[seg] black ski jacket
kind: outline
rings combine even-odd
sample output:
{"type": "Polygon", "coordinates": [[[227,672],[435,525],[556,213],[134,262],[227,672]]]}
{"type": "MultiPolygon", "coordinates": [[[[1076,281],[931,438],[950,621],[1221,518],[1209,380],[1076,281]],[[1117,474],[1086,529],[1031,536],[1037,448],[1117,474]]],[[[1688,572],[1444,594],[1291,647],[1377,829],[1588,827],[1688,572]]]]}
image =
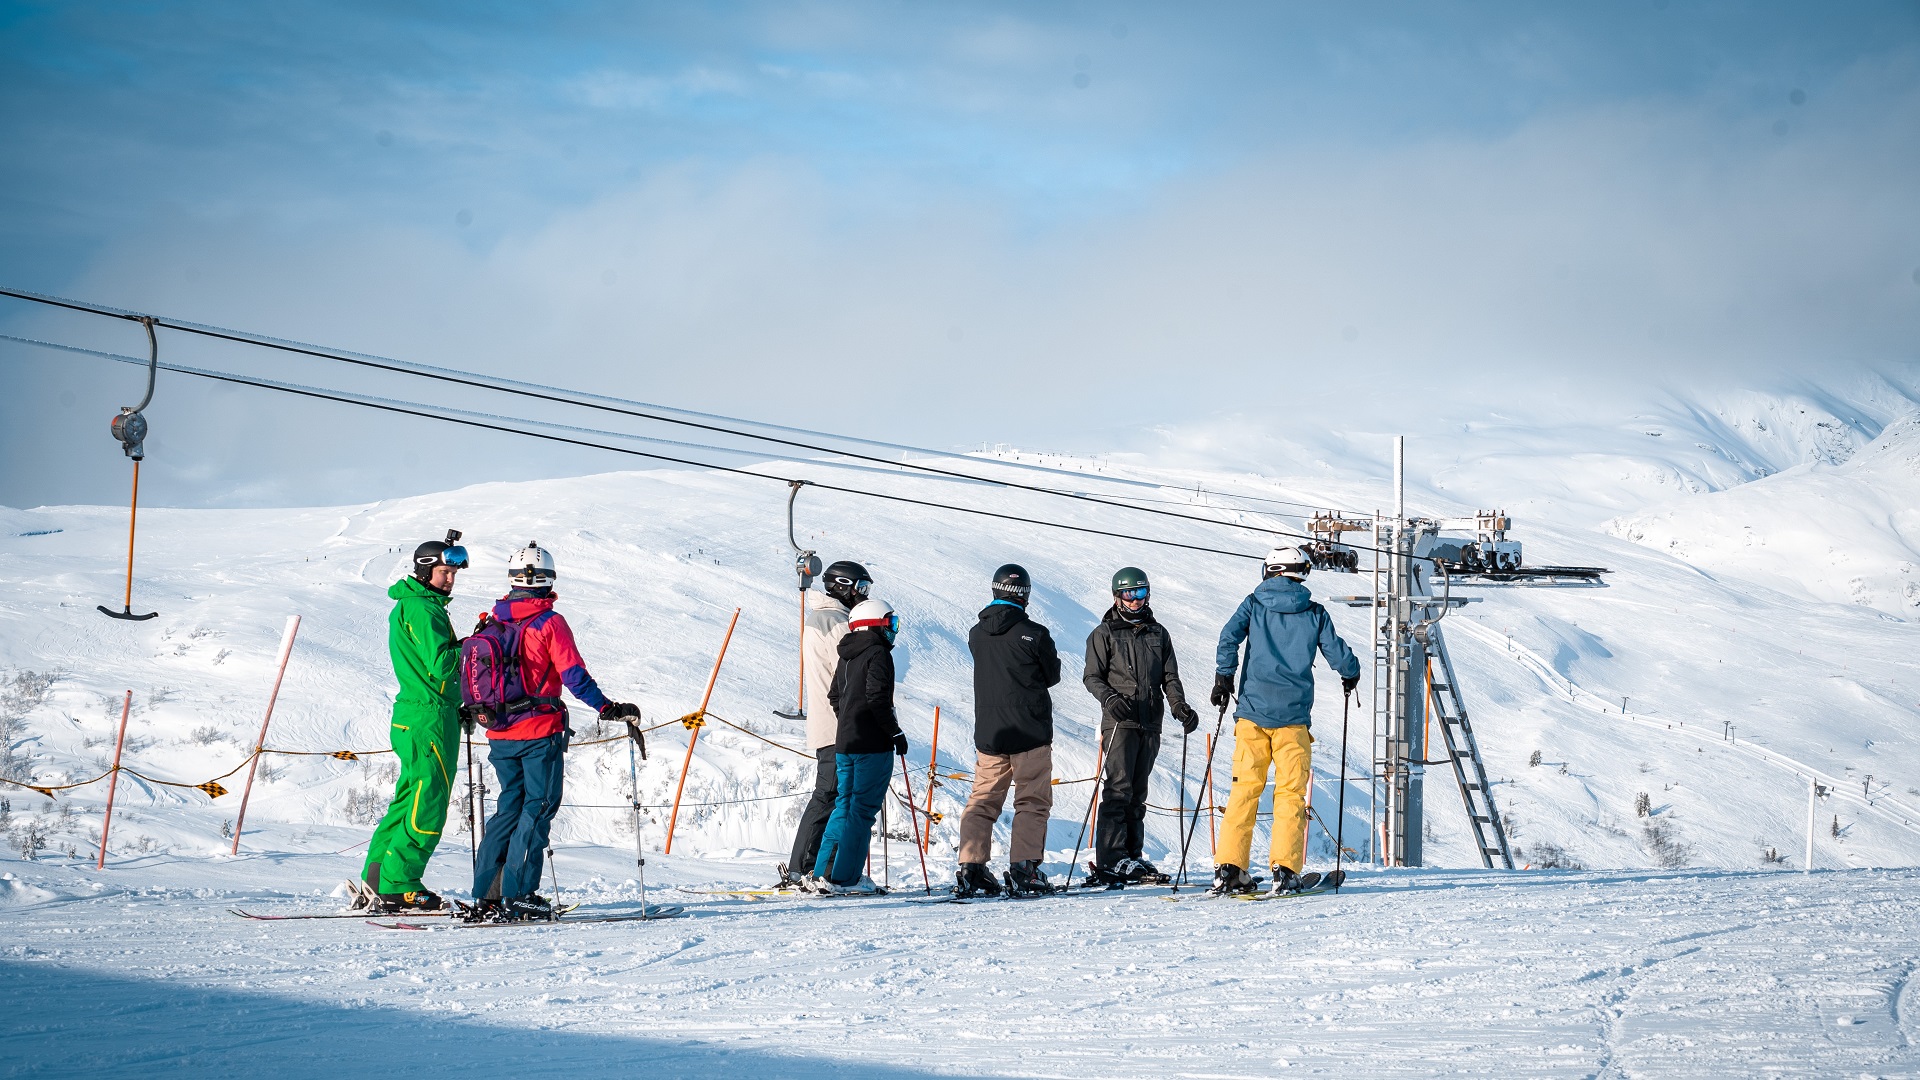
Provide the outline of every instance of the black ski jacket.
{"type": "Polygon", "coordinates": [[[848,754],[892,753],[894,737],[901,732],[894,707],[895,670],[891,651],[892,646],[878,630],[864,629],[848,633],[836,644],[839,660],[828,695],[837,719],[836,753],[848,754]]]}
{"type": "Polygon", "coordinates": [[[1119,721],[1122,725],[1159,733],[1167,703],[1184,704],[1186,700],[1168,630],[1154,619],[1149,607],[1143,606],[1136,623],[1122,617],[1117,606],[1111,608],[1087,638],[1083,685],[1101,703],[1103,728],[1114,722],[1106,706],[1117,697],[1125,703],[1128,718],[1119,721]]]}
{"type": "Polygon", "coordinates": [[[1061,663],[1048,629],[1029,618],[1023,607],[997,602],[984,609],[969,635],[969,646],[974,662],[975,740],[977,751],[1008,756],[1052,744],[1054,732],[1049,688],[1061,681],[1061,663]]]}

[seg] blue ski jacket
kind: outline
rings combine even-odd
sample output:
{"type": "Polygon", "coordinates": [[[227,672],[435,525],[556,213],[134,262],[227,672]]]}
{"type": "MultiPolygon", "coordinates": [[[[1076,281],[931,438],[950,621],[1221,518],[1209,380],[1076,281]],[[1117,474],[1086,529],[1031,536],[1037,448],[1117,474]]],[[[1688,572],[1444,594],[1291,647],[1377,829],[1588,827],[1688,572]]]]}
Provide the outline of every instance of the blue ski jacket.
{"type": "Polygon", "coordinates": [[[1219,635],[1216,659],[1217,673],[1232,676],[1239,666],[1240,644],[1247,643],[1247,666],[1241,675],[1234,716],[1262,727],[1310,726],[1314,691],[1312,668],[1316,648],[1341,677],[1357,677],[1361,664],[1335,630],[1329,615],[1302,584],[1282,576],[1265,580],[1238,607],[1219,635]]]}

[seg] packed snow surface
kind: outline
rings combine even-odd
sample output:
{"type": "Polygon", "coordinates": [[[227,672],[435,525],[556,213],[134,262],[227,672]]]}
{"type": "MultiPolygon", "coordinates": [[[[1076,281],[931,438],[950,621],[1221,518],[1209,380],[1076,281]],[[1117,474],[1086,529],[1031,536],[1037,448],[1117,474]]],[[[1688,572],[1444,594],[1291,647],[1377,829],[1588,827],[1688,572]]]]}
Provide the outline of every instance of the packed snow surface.
{"type": "MultiPolygon", "coordinates": [[[[1370,704],[1350,714],[1345,820],[1339,818],[1341,698],[1330,672],[1319,685],[1310,868],[1330,865],[1337,831],[1360,865],[1341,895],[1253,904],[1142,890],[968,906],[877,900],[753,900],[683,890],[770,883],[814,771],[795,706],[795,600],[783,483],[670,469],[476,487],[370,505],[296,510],[142,510],[133,602],[152,622],[105,620],[94,605],[118,606],[126,538],[124,507],[0,509],[0,775],[65,791],[6,794],[0,905],[6,1075],[497,1070],[526,1075],[932,1074],[1237,1076],[1279,1074],[1722,1075],[1776,1071],[1920,1076],[1913,1046],[1920,793],[1910,567],[1920,434],[1885,388],[1852,398],[1746,399],[1664,411],[1611,431],[1494,426],[1412,444],[1414,510],[1444,516],[1505,504],[1532,563],[1609,567],[1604,588],[1482,588],[1442,625],[1522,872],[1482,871],[1448,775],[1427,771],[1427,869],[1373,870],[1370,704]],[[459,527],[475,556],[450,609],[460,630],[502,590],[506,554],[531,539],[556,553],[563,610],[602,689],[645,710],[651,754],[630,773],[626,742],[578,709],[555,867],[561,894],[608,912],[636,903],[634,800],[652,900],[688,905],[686,917],[655,923],[400,932],[340,921],[247,923],[226,910],[333,911],[392,787],[385,592],[416,543],[459,527]],[[238,856],[226,855],[286,616],[303,617],[266,746],[255,784],[238,856]],[[94,865],[108,769],[128,690],[128,742],[104,871],[94,865]],[[734,610],[740,613],[684,778],[690,730],[672,722],[698,707],[734,610]],[[685,779],[670,855],[670,804],[685,779]]],[[[1092,791],[1098,706],[1078,684],[1080,644],[1105,609],[1108,576],[1122,564],[1146,568],[1204,725],[1186,748],[1170,728],[1153,782],[1146,855],[1171,869],[1181,811],[1202,795],[1214,639],[1279,529],[1299,528],[1300,503],[1366,512],[1387,502],[1377,466],[1347,437],[1269,448],[1295,475],[1277,479],[1205,440],[1171,436],[1161,458],[994,454],[1062,471],[1017,478],[1246,526],[1201,525],[959,481],[782,462],[760,470],[1235,552],[1221,555],[808,489],[796,504],[796,537],[826,559],[859,558],[904,619],[897,656],[915,802],[935,808],[926,865],[934,889],[951,880],[956,826],[973,760],[967,633],[999,563],[1021,561],[1037,580],[1033,611],[1063,647],[1048,872],[1067,873],[1092,791]]],[[[1368,592],[1370,576],[1315,574],[1309,583],[1364,659],[1368,614],[1333,599],[1368,592]]],[[[912,825],[895,799],[875,878],[920,888],[912,825]]],[[[460,791],[428,885],[464,896],[470,841],[460,791]]],[[[1196,881],[1211,873],[1212,840],[1203,824],[1191,850],[1196,881]]],[[[1231,745],[1221,746],[1211,780],[1224,799],[1231,745]]]]}
{"type": "MultiPolygon", "coordinates": [[[[1388,871],[1358,874],[1342,894],[1253,903],[1148,889],[967,905],[911,903],[911,897],[752,901],[701,896],[662,887],[665,880],[755,880],[759,864],[651,859],[650,900],[688,904],[688,916],[661,922],[394,931],[357,921],[247,923],[225,911],[230,904],[278,913],[329,909],[330,859],[260,854],[229,860],[140,858],[106,872],[52,865],[32,874],[63,897],[0,919],[0,972],[8,1014],[0,1049],[8,1076],[169,1074],[338,1078],[378,1067],[405,1075],[731,1077],[1004,1075],[1046,1077],[1426,1076],[1451,1073],[1536,1077],[1801,1075],[1910,1076],[1920,1072],[1920,994],[1913,989],[1920,875],[1912,870],[1619,872],[1388,871]]],[[[631,864],[607,849],[560,851],[569,893],[608,910],[632,906],[631,864]]]]}

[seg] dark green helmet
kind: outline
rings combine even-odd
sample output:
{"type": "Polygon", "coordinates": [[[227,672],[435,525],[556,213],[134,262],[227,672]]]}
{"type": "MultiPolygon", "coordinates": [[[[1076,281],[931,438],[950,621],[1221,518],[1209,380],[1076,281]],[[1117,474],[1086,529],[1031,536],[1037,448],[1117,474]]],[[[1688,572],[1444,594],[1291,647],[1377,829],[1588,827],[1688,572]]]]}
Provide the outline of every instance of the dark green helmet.
{"type": "Polygon", "coordinates": [[[1112,576],[1111,589],[1114,595],[1119,596],[1124,592],[1149,589],[1148,576],[1141,570],[1135,567],[1123,567],[1112,576]]]}

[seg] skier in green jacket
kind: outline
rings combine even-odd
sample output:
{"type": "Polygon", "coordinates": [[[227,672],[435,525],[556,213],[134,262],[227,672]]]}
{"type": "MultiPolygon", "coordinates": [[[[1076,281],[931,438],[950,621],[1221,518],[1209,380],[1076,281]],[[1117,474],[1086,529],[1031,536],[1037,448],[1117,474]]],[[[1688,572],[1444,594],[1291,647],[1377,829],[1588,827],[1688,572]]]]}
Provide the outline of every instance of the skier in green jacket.
{"type": "Polygon", "coordinates": [[[394,797],[371,840],[359,892],[361,905],[392,911],[424,911],[442,908],[443,899],[423,886],[422,874],[440,839],[447,813],[458,756],[461,696],[458,680],[459,645],[446,610],[457,572],[469,564],[466,550],[456,544],[461,533],[450,529],[445,542],[429,541],[415,549],[412,575],[396,582],[387,592],[396,602],[389,617],[389,649],[399,688],[393,709],[391,744],[401,767],[394,797]]]}

